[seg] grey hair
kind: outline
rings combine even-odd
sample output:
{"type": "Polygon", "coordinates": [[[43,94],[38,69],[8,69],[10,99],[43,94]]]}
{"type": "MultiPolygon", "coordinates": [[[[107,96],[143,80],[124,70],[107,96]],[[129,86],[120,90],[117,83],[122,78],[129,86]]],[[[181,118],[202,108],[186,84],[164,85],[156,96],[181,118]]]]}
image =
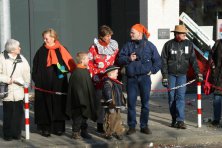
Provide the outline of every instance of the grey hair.
{"type": "Polygon", "coordinates": [[[20,44],[20,42],[14,39],[8,39],[5,45],[5,50],[9,53],[16,49],[20,44]]]}

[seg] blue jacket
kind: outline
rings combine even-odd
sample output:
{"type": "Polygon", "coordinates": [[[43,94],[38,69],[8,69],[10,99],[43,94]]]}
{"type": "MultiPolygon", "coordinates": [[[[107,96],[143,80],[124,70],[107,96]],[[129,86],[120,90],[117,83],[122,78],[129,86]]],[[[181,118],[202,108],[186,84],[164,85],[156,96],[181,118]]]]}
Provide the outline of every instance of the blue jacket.
{"type": "Polygon", "coordinates": [[[156,74],[161,68],[161,58],[154,44],[149,41],[145,38],[144,39],[136,41],[131,41],[127,42],[121,50],[120,49],[118,60],[118,64],[122,66],[126,66],[126,74],[128,77],[132,77],[141,75],[145,75],[149,73],[150,71],[152,74],[156,74]],[[137,56],[137,58],[135,61],[131,61],[130,56],[133,52],[135,52],[137,56]]]}

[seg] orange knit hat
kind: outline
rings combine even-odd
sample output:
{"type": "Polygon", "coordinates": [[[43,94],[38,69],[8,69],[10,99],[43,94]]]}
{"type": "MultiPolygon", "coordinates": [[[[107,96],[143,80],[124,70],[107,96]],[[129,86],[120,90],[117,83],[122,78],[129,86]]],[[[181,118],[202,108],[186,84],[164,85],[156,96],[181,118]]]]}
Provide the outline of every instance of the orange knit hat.
{"type": "Polygon", "coordinates": [[[145,34],[148,39],[150,35],[150,34],[146,28],[141,24],[136,24],[132,26],[132,28],[140,32],[145,34]]]}

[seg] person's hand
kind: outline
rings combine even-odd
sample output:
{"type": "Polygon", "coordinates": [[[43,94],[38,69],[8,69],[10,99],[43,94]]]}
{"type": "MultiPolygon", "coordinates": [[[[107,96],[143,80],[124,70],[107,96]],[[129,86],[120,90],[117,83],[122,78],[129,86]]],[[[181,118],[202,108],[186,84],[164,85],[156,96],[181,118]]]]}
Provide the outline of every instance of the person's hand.
{"type": "Polygon", "coordinates": [[[131,61],[135,61],[137,58],[136,53],[134,51],[132,54],[131,52],[130,59],[131,61]]]}
{"type": "Polygon", "coordinates": [[[196,78],[196,79],[198,82],[202,82],[203,80],[203,75],[202,74],[198,74],[196,78]]]}
{"type": "Polygon", "coordinates": [[[169,86],[168,85],[168,79],[163,79],[162,81],[162,85],[165,87],[169,86]]]}
{"type": "Polygon", "coordinates": [[[11,78],[10,81],[8,83],[9,85],[13,83],[13,80],[11,78]]]}

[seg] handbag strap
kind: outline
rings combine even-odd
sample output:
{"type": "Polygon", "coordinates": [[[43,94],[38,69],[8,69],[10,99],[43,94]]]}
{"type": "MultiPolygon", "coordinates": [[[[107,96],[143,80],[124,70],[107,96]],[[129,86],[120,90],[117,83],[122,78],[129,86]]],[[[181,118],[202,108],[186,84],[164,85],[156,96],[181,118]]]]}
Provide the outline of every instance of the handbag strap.
{"type": "Polygon", "coordinates": [[[14,62],[14,65],[13,70],[10,76],[11,79],[14,72],[17,64],[17,62],[14,62]]]}

